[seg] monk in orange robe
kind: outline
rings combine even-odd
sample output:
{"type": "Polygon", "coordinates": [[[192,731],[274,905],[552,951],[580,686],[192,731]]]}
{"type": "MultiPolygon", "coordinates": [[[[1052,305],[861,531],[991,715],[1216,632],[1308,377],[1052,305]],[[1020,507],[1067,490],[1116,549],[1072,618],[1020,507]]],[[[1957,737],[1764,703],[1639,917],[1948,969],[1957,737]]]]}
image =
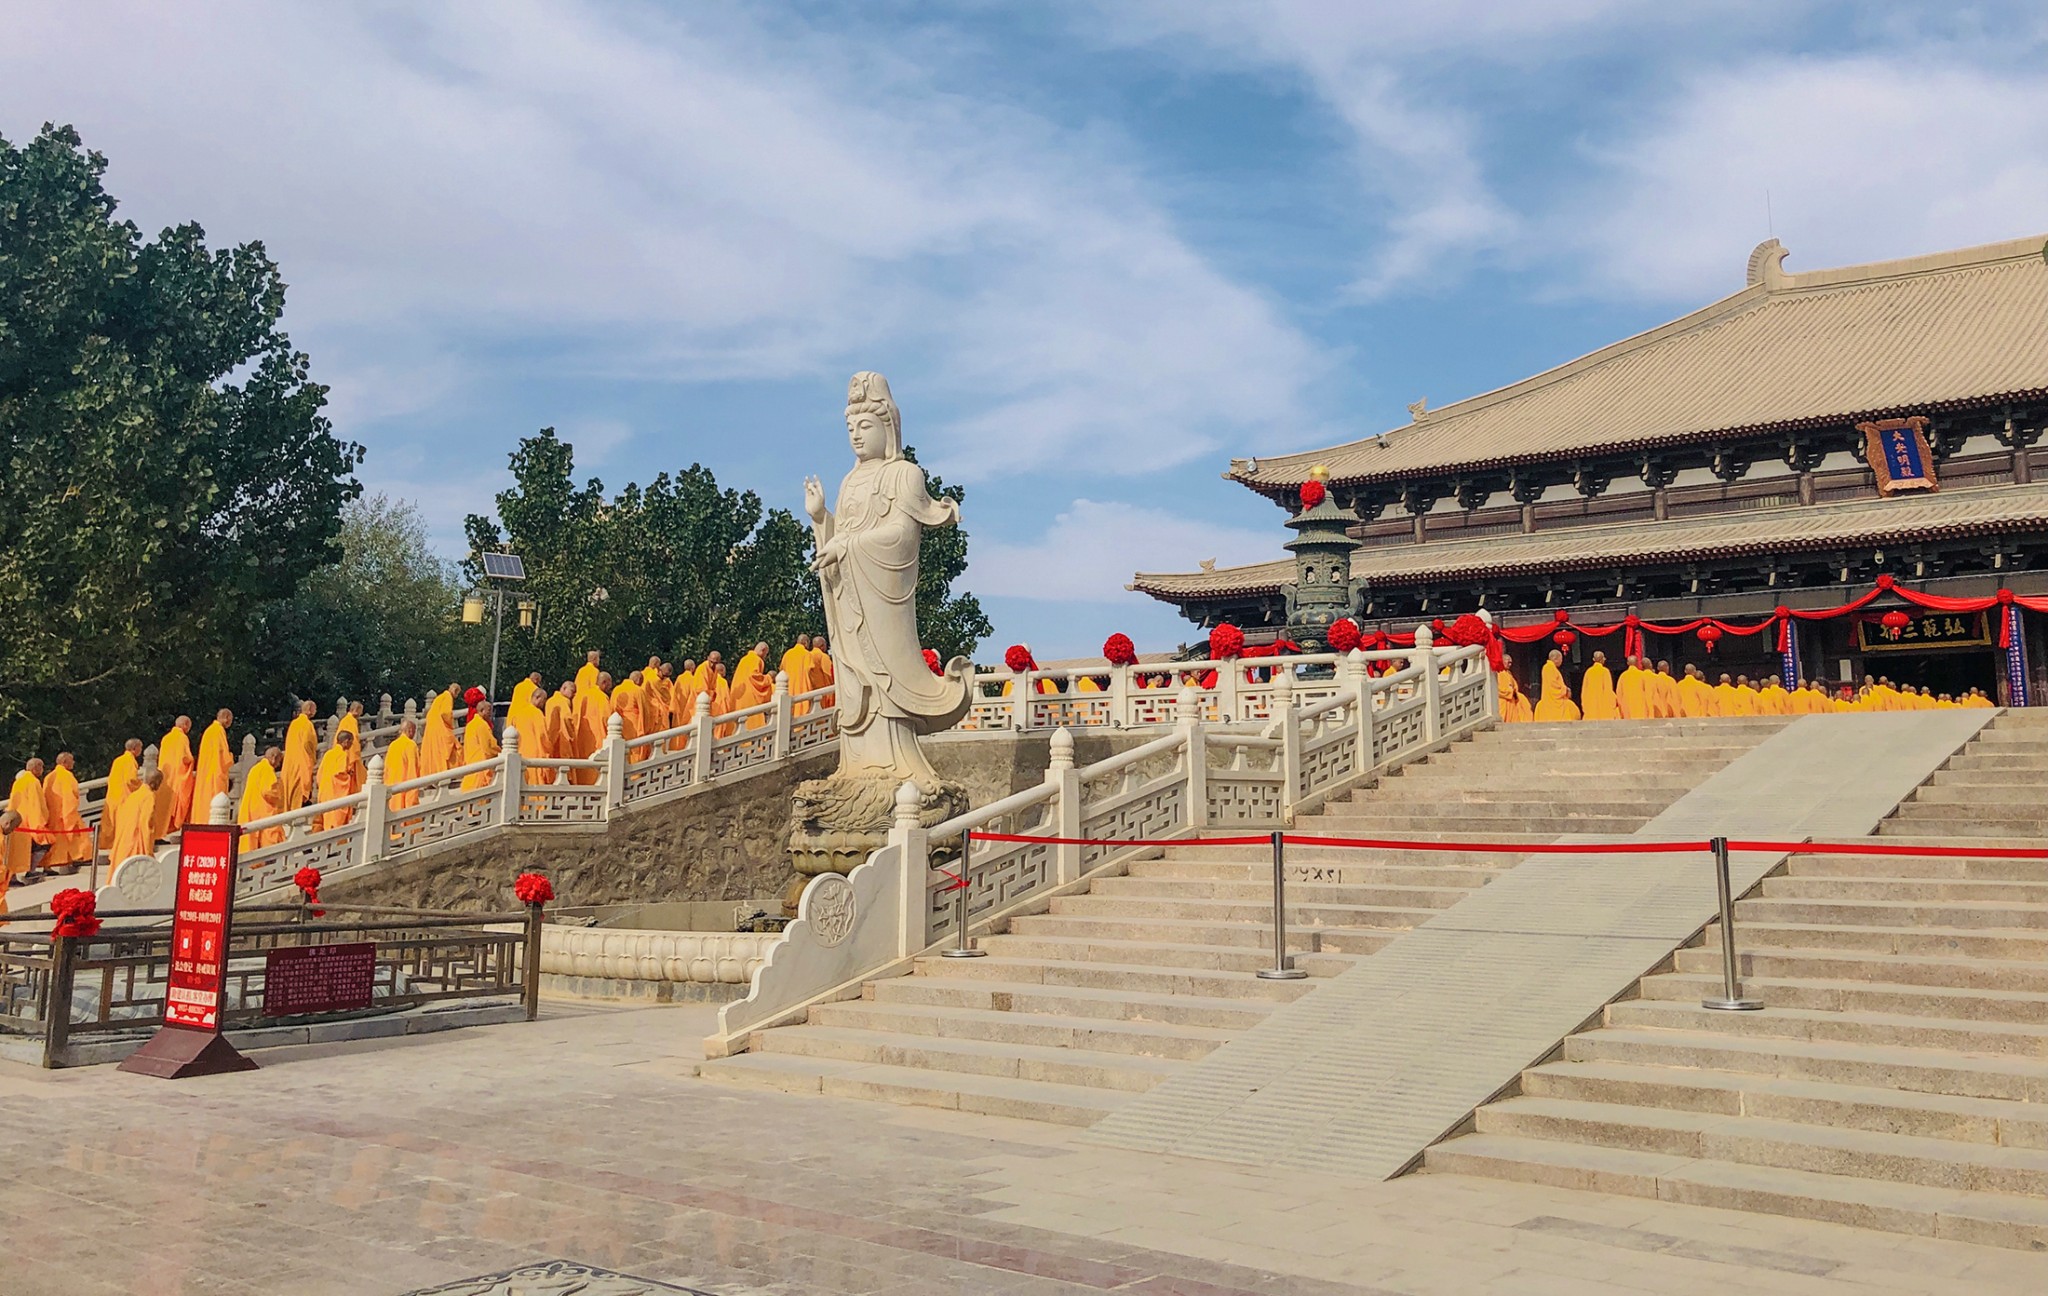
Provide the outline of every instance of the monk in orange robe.
{"type": "MultiPolygon", "coordinates": [[[[711,697],[711,713],[713,717],[723,716],[733,710],[731,690],[724,675],[722,663],[716,660],[706,662],[710,673],[706,679],[705,690],[711,697]]],[[[737,723],[714,724],[713,738],[727,738],[737,731],[737,723]]]]}
{"type": "MultiPolygon", "coordinates": [[[[350,796],[361,790],[355,772],[357,767],[353,753],[354,736],[346,731],[338,730],[333,744],[322,757],[317,775],[316,802],[327,802],[350,796]]],[[[321,831],[340,827],[352,822],[354,810],[344,807],[326,811],[317,817],[314,830],[321,831]]]]}
{"type": "Polygon", "coordinates": [[[1646,658],[1625,658],[1626,664],[1616,683],[1616,703],[1621,719],[1638,720],[1651,718],[1653,711],[1651,692],[1652,673],[1646,658]]]}
{"type": "MultiPolygon", "coordinates": [[[[574,756],[579,759],[591,759],[602,748],[607,736],[607,725],[611,710],[609,694],[610,676],[600,671],[587,688],[579,683],[574,691],[575,727],[573,732],[574,756]]],[[[570,783],[590,786],[597,782],[597,770],[578,769],[571,772],[570,783]]]]}
{"type": "Polygon", "coordinates": [[[346,732],[352,736],[353,740],[349,748],[354,769],[355,780],[359,789],[366,783],[366,772],[360,724],[360,719],[364,712],[363,703],[357,701],[350,704],[338,722],[337,733],[346,732]]]}
{"type": "Polygon", "coordinates": [[[1679,682],[1681,715],[1688,718],[1706,718],[1721,715],[1720,704],[1714,688],[1706,679],[1697,666],[1689,664],[1685,667],[1685,678],[1679,682]]]}
{"type": "Polygon", "coordinates": [[[317,712],[317,704],[310,700],[300,702],[298,714],[294,716],[287,730],[280,777],[282,806],[285,812],[299,809],[310,802],[314,789],[315,774],[320,759],[318,734],[313,718],[317,712]]]}
{"type": "MultiPolygon", "coordinates": [[[[384,784],[388,787],[421,778],[421,755],[417,737],[417,722],[407,718],[401,722],[400,731],[393,739],[384,753],[384,784]]],[[[394,811],[409,809],[419,805],[420,790],[415,788],[391,793],[387,803],[388,809],[394,811]]]]}
{"type": "MultiPolygon", "coordinates": [[[[741,660],[741,669],[737,670],[730,691],[730,709],[736,711],[766,704],[774,699],[774,678],[767,673],[768,644],[760,642],[741,660]]],[[[746,728],[753,729],[767,726],[772,718],[767,712],[747,718],[746,728]]]]}
{"type": "MultiPolygon", "coordinates": [[[[490,760],[498,756],[500,749],[493,722],[494,712],[491,702],[483,701],[473,707],[464,731],[463,765],[471,765],[490,760]]],[[[467,774],[462,781],[462,790],[471,791],[490,786],[494,779],[494,771],[484,770],[467,774]]]]}
{"type": "Polygon", "coordinates": [[[565,681],[556,693],[548,698],[543,715],[544,723],[544,737],[542,745],[550,759],[564,759],[575,757],[575,739],[576,715],[574,699],[576,691],[573,681],[565,681]]]}
{"type": "Polygon", "coordinates": [[[214,797],[229,792],[235,760],[228,733],[233,721],[232,711],[222,707],[202,736],[195,764],[195,789],[193,804],[201,819],[210,819],[214,797]]]}
{"type": "Polygon", "coordinates": [[[461,692],[459,683],[451,683],[446,690],[432,698],[422,719],[421,754],[421,777],[440,774],[454,767],[459,746],[453,716],[455,703],[461,692]]]}
{"type": "MultiPolygon", "coordinates": [[[[281,747],[271,746],[250,770],[240,799],[237,822],[245,826],[256,820],[270,818],[283,813],[281,769],[284,760],[281,747]]],[[[240,835],[240,850],[245,853],[283,841],[286,828],[278,825],[240,835]]]]}
{"type": "MultiPolygon", "coordinates": [[[[782,655],[779,668],[787,680],[787,686],[792,697],[798,699],[815,687],[811,682],[812,660],[810,649],[810,636],[799,633],[793,646],[782,655]]],[[[792,717],[800,717],[808,714],[811,704],[807,701],[798,700],[793,703],[792,717]]]]}
{"type": "Polygon", "coordinates": [[[597,650],[591,650],[586,655],[586,663],[577,670],[575,681],[579,692],[587,692],[599,683],[601,652],[597,650]]]}
{"type": "Polygon", "coordinates": [[[1580,709],[1573,701],[1562,671],[1562,653],[1553,649],[1549,654],[1542,670],[1541,692],[1533,716],[1536,722],[1555,722],[1576,721],[1582,718],[1580,709]]]}
{"type": "MultiPolygon", "coordinates": [[[[829,687],[835,680],[833,664],[828,652],[828,642],[824,635],[813,636],[811,655],[811,686],[813,690],[829,687]]],[[[836,693],[828,693],[822,698],[822,705],[827,708],[836,707],[836,693]]]]}
{"type": "Polygon", "coordinates": [[[1594,651],[1592,663],[1583,674],[1580,689],[1580,703],[1583,709],[1583,718],[1590,720],[1606,720],[1619,719],[1621,715],[1618,705],[1613,675],[1606,663],[1604,652],[1594,651]]]}
{"type": "Polygon", "coordinates": [[[75,774],[75,755],[69,751],[58,753],[53,766],[43,779],[43,795],[49,822],[50,848],[43,867],[71,873],[82,863],[89,863],[96,853],[95,835],[85,824],[80,812],[80,790],[75,774]]]}
{"type": "Polygon", "coordinates": [[[169,822],[166,828],[179,827],[192,820],[193,798],[195,790],[196,764],[190,738],[192,719],[181,714],[159,744],[158,767],[164,771],[171,793],[169,822]]]}
{"type": "Polygon", "coordinates": [[[643,698],[643,720],[647,727],[646,732],[652,734],[668,729],[675,723],[671,714],[672,688],[663,673],[663,664],[658,657],[650,657],[648,664],[639,675],[643,698]]]}
{"type": "Polygon", "coordinates": [[[681,730],[668,740],[668,751],[685,751],[695,731],[697,701],[702,695],[695,669],[691,663],[686,662],[684,671],[675,678],[671,698],[673,725],[681,730]]]}
{"type": "MultiPolygon", "coordinates": [[[[518,734],[519,750],[524,759],[546,759],[551,755],[547,745],[547,721],[540,708],[538,685],[523,679],[515,686],[507,717],[507,725],[518,734]]],[[[544,766],[522,765],[522,784],[532,786],[548,785],[553,781],[553,770],[544,766]]]]}
{"type": "MultiPolygon", "coordinates": [[[[115,831],[109,855],[111,864],[117,868],[120,863],[134,856],[153,854],[158,837],[154,830],[158,798],[165,780],[161,770],[152,769],[145,775],[131,779],[119,795],[119,804],[114,814],[115,831]]],[[[114,874],[110,869],[107,881],[112,882],[114,874]]]]}
{"type": "Polygon", "coordinates": [[[1512,673],[1505,668],[1497,673],[1502,723],[1526,723],[1533,720],[1533,711],[1528,698],[1521,690],[1512,673]]]}
{"type": "Polygon", "coordinates": [[[100,809],[99,828],[99,844],[104,849],[110,849],[113,843],[116,817],[130,780],[139,777],[144,746],[140,739],[130,738],[124,745],[124,749],[111,765],[100,809]]]}
{"type": "MultiPolygon", "coordinates": [[[[642,687],[630,674],[612,690],[610,699],[612,712],[621,721],[621,735],[630,745],[647,733],[642,687]]],[[[650,752],[649,746],[642,744],[629,746],[628,761],[635,762],[646,760],[650,752]]]]}
{"type": "Polygon", "coordinates": [[[39,758],[30,758],[14,779],[5,809],[18,817],[18,826],[9,838],[5,862],[5,878],[0,878],[0,890],[10,880],[28,874],[35,865],[36,856],[49,844],[49,818],[43,790],[44,764],[39,758]]]}

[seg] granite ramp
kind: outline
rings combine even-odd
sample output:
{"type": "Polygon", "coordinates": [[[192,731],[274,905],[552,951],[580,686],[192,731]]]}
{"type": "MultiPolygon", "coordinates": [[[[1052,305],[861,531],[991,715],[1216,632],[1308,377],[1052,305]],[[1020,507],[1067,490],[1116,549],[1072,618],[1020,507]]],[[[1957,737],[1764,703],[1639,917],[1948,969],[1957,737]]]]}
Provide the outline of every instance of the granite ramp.
{"type": "MultiPolygon", "coordinates": [[[[1709,857],[1703,853],[1537,855],[1293,1002],[1102,1119],[1086,1136],[1089,1142],[1156,1152],[1390,1178],[1413,1166],[1420,1155],[1699,933],[1716,914],[1716,894],[1709,857]]],[[[1800,717],[1713,775],[1631,835],[1645,842],[1702,839],[1796,840],[1866,836],[1997,714],[1988,710],[1945,711],[1800,717]]],[[[1785,856],[1746,852],[1734,858],[1733,886],[1741,895],[1780,865],[1785,856]]]]}

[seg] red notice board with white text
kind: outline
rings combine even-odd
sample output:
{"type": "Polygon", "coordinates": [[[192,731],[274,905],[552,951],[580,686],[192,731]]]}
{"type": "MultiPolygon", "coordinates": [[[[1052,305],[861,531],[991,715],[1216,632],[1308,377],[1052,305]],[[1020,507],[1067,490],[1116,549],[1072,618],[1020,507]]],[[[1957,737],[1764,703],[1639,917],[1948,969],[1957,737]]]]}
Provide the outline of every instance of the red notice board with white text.
{"type": "Polygon", "coordinates": [[[169,974],[163,1024],[218,1033],[228,952],[239,831],[235,825],[189,825],[183,829],[176,889],[169,974]]]}

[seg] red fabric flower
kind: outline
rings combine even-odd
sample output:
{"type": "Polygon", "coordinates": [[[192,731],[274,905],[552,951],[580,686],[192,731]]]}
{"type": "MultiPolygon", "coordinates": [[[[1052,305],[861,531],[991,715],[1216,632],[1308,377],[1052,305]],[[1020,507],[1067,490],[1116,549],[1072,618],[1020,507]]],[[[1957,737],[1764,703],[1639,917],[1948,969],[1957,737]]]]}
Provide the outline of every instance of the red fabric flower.
{"type": "Polygon", "coordinates": [[[57,920],[53,929],[53,935],[68,937],[87,938],[97,934],[101,927],[101,921],[96,915],[96,898],[91,892],[75,888],[66,888],[50,899],[50,912],[57,920]]]}
{"type": "Polygon", "coordinates": [[[1134,644],[1129,636],[1120,632],[1111,634],[1105,641],[1103,647],[1103,657],[1113,665],[1126,666],[1135,664],[1138,660],[1134,644]]]}
{"type": "Polygon", "coordinates": [[[938,654],[935,649],[925,648],[923,654],[926,664],[934,675],[943,675],[943,667],[938,654]]]}
{"type": "Polygon", "coordinates": [[[543,874],[529,872],[518,875],[514,883],[514,893],[521,903],[530,905],[544,904],[555,899],[555,893],[548,878],[543,874]]]}
{"type": "Polygon", "coordinates": [[[463,702],[472,707],[481,702],[488,699],[485,690],[479,686],[472,686],[463,693],[463,702]]]}
{"type": "Polygon", "coordinates": [[[1228,623],[1223,623],[1212,629],[1208,643],[1208,649],[1211,659],[1228,660],[1241,655],[1245,644],[1245,637],[1242,630],[1228,623]]]}
{"type": "Polygon", "coordinates": [[[1301,486],[1299,496],[1303,509],[1313,508],[1322,503],[1326,497],[1326,488],[1321,481],[1312,479],[1301,486]]]}
{"type": "Polygon", "coordinates": [[[312,917],[324,916],[324,909],[320,908],[318,892],[322,879],[322,873],[318,868],[306,867],[297,871],[294,876],[294,885],[301,890],[311,908],[312,917]]]}
{"type": "Polygon", "coordinates": [[[1028,648],[1020,643],[1009,647],[1005,653],[1004,660],[1007,667],[1014,672],[1020,672],[1036,669],[1036,664],[1028,648]]]}
{"type": "Polygon", "coordinates": [[[1361,630],[1355,622],[1348,618],[1341,618],[1330,625],[1326,634],[1326,640],[1331,650],[1340,653],[1347,653],[1359,647],[1362,637],[1361,630]]]}

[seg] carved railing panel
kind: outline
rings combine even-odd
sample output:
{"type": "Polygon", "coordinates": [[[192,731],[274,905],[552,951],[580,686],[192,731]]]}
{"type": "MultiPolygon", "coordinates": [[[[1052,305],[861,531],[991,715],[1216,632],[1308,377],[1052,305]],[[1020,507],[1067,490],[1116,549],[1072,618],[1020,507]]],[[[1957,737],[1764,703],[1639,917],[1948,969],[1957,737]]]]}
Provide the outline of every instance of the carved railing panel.
{"type": "MultiPolygon", "coordinates": [[[[600,785],[583,785],[558,782],[550,785],[531,785],[523,790],[520,798],[519,819],[521,823],[595,823],[605,820],[606,789],[600,785]]],[[[630,795],[631,778],[629,773],[628,786],[630,795]]],[[[685,777],[681,785],[688,785],[685,777]]]]}
{"type": "MultiPolygon", "coordinates": [[[[1147,781],[1095,803],[1084,801],[1082,837],[1123,841],[1156,839],[1175,835],[1187,826],[1187,783],[1183,772],[1177,772],[1147,781]]],[[[1084,872],[1117,851],[1119,846],[1093,845],[1081,848],[1082,868],[1084,872]]]]}
{"type": "Polygon", "coordinates": [[[359,810],[356,817],[347,825],[311,832],[240,856],[242,869],[237,891],[289,884],[300,868],[314,868],[326,872],[349,866],[360,857],[363,827],[359,810]]]}
{"type": "Polygon", "coordinates": [[[715,776],[754,765],[764,764],[774,758],[775,728],[771,724],[752,729],[743,729],[727,737],[715,739],[712,746],[710,772],[715,776]]]}
{"type": "Polygon", "coordinates": [[[627,803],[687,787],[695,781],[698,752],[694,747],[672,752],[664,747],[658,749],[645,761],[630,763],[626,771],[622,800],[627,803]]]}
{"type": "Polygon", "coordinates": [[[502,791],[495,784],[463,792],[458,785],[442,787],[438,798],[422,800],[419,806],[392,813],[387,823],[386,853],[416,849],[425,844],[444,841],[482,831],[499,822],[503,803],[502,791]]]}
{"type": "Polygon", "coordinates": [[[796,754],[828,746],[838,738],[837,710],[814,710],[793,719],[791,733],[791,753],[796,754]]]}

